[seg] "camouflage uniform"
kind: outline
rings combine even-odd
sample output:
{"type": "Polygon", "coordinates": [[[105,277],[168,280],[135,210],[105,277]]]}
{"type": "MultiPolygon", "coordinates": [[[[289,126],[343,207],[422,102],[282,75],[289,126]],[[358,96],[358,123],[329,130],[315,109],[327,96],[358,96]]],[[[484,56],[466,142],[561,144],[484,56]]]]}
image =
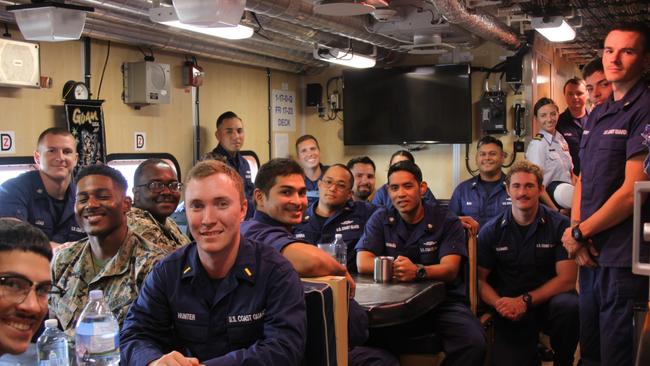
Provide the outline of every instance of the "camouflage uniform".
{"type": "Polygon", "coordinates": [[[52,275],[53,283],[65,290],[65,294],[61,296],[50,296],[50,311],[59,321],[63,329],[70,335],[74,335],[74,328],[77,320],[88,300],[89,291],[97,289],[103,290],[105,299],[121,325],[127,313],[129,305],[134,301],[146,276],[156,263],[168,253],[135,233],[129,231],[126,238],[116,255],[108,261],[98,274],[94,274],[94,268],[90,245],[88,238],[67,245],[56,252],[52,262],[52,275]]]}
{"type": "Polygon", "coordinates": [[[127,213],[127,221],[129,229],[155,244],[164,250],[171,252],[184,245],[189,243],[190,241],[181,231],[175,222],[170,217],[166,218],[165,224],[161,225],[148,211],[134,207],[127,213]]]}

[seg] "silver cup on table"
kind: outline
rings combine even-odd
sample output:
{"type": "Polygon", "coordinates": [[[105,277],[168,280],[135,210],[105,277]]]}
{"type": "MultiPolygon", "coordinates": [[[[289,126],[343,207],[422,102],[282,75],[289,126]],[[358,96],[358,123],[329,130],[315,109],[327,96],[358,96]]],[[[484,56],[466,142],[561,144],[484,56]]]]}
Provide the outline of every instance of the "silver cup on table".
{"type": "Polygon", "coordinates": [[[374,260],[374,273],[373,277],[375,282],[382,283],[386,283],[391,281],[393,274],[393,265],[394,257],[390,256],[377,256],[374,260]]]}

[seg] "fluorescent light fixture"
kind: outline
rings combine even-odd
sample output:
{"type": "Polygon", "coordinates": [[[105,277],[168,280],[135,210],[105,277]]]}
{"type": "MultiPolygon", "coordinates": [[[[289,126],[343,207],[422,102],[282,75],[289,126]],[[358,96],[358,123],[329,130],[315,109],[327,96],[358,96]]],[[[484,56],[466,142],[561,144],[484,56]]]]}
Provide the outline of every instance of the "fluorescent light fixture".
{"type": "Polygon", "coordinates": [[[7,6],[6,10],[14,13],[17,24],[23,36],[27,40],[56,42],[57,41],[78,40],[83,32],[87,12],[93,12],[95,8],[89,7],[66,4],[62,2],[45,1],[21,5],[7,6]]]}
{"type": "Polygon", "coordinates": [[[203,27],[180,22],[173,7],[160,7],[150,9],[149,13],[151,21],[167,25],[173,27],[190,31],[232,40],[236,40],[250,38],[254,32],[253,28],[241,25],[225,25],[217,27],[203,27]]]}
{"type": "Polygon", "coordinates": [[[354,16],[370,14],[375,10],[374,6],[362,0],[321,0],[315,2],[313,9],[314,13],[329,16],[354,16]]]}
{"type": "Polygon", "coordinates": [[[575,37],[575,30],[566,22],[562,16],[556,16],[552,17],[536,17],[532,19],[531,26],[551,42],[563,42],[573,40],[575,37]]]}
{"type": "Polygon", "coordinates": [[[233,26],[237,25],[240,21],[245,9],[246,0],[172,0],[173,6],[176,12],[178,20],[183,23],[203,27],[210,27],[233,26]]]}
{"type": "Polygon", "coordinates": [[[354,68],[371,68],[375,66],[376,60],[372,57],[356,54],[351,50],[346,51],[337,49],[333,49],[322,47],[316,47],[313,52],[314,58],[316,59],[354,68]]]}

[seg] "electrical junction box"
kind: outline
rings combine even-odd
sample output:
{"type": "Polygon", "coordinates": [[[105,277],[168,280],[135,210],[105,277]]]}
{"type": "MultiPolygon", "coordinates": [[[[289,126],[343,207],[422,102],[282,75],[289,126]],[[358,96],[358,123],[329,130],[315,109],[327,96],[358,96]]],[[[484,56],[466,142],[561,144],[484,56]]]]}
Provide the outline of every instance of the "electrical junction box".
{"type": "Polygon", "coordinates": [[[22,42],[5,39],[0,38],[0,86],[17,87],[25,87],[40,88],[40,69],[39,48],[38,44],[22,42]]]}
{"type": "Polygon", "coordinates": [[[204,75],[203,69],[194,63],[192,62],[186,62],[183,66],[183,85],[186,86],[200,87],[203,83],[204,75]]]}
{"type": "Polygon", "coordinates": [[[170,75],[170,66],[167,64],[163,64],[147,61],[135,62],[123,63],[122,67],[123,75],[123,99],[126,104],[144,105],[151,104],[170,104],[170,88],[171,84],[170,75]]]}
{"type": "Polygon", "coordinates": [[[507,114],[506,111],[506,93],[502,91],[490,91],[484,93],[480,101],[480,111],[481,129],[488,134],[507,134],[506,121],[507,114]]]}

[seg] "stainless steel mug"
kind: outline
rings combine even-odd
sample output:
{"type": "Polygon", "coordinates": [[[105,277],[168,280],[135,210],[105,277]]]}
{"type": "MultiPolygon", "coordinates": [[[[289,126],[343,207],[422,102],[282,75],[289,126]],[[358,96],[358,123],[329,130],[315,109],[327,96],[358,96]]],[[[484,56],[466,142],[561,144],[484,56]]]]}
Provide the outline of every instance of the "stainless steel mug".
{"type": "Polygon", "coordinates": [[[374,281],[380,283],[386,283],[391,281],[393,274],[393,264],[394,258],[390,256],[379,256],[374,258],[374,281]]]}

